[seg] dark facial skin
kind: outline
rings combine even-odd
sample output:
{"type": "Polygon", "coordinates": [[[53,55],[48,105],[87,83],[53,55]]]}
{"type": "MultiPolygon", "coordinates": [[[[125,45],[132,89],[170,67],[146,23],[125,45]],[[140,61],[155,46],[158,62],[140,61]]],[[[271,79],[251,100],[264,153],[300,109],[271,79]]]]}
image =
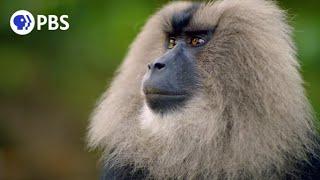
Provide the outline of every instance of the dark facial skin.
{"type": "Polygon", "coordinates": [[[188,31],[186,28],[191,20],[193,15],[197,10],[199,6],[196,2],[194,4],[185,10],[174,14],[171,21],[172,29],[170,32],[166,32],[167,36],[166,42],[165,44],[166,52],[163,56],[158,58],[152,63],[148,65],[148,70],[144,77],[142,84],[142,88],[147,104],[150,108],[153,111],[161,114],[174,111],[183,106],[187,100],[191,98],[194,93],[198,88],[200,84],[197,69],[197,60],[196,58],[201,49],[205,46],[212,36],[214,28],[210,29],[202,29],[194,31],[188,31]]]}
{"type": "Polygon", "coordinates": [[[191,98],[194,93],[197,89],[199,84],[199,80],[196,65],[196,56],[206,43],[211,37],[213,31],[207,30],[203,30],[201,31],[183,32],[176,34],[168,34],[167,42],[166,46],[167,50],[163,56],[157,59],[152,63],[148,65],[148,70],[144,78],[142,85],[143,92],[144,92],[147,104],[154,112],[163,113],[173,111],[184,105],[187,100],[191,98]]]}

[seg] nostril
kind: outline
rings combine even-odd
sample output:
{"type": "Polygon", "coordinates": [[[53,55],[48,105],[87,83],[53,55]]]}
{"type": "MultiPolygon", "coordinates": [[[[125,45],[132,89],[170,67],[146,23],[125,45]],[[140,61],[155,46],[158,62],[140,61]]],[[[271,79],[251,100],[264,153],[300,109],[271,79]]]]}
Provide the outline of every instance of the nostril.
{"type": "Polygon", "coordinates": [[[149,63],[147,66],[149,70],[151,69],[151,65],[149,63]]]}
{"type": "Polygon", "coordinates": [[[161,63],[156,63],[155,62],[154,67],[160,70],[161,69],[165,67],[165,64],[161,63]]]}

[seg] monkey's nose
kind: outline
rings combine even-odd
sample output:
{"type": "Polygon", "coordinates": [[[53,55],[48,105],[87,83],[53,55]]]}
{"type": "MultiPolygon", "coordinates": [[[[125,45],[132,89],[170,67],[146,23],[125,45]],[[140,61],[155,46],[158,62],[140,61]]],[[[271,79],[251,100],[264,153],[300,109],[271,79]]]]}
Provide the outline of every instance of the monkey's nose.
{"type": "Polygon", "coordinates": [[[165,68],[166,64],[165,66],[165,63],[161,63],[157,62],[156,63],[148,64],[148,69],[151,70],[151,69],[160,70],[164,68],[165,68]]]}
{"type": "Polygon", "coordinates": [[[165,64],[163,63],[155,63],[154,66],[154,68],[159,70],[164,68],[165,66],[165,64]]]}

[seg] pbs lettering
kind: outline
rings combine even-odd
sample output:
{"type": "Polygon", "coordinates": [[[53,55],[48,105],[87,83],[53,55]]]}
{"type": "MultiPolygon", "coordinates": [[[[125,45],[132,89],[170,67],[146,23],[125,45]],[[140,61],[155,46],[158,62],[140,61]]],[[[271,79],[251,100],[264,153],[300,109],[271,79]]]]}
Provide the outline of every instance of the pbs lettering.
{"type": "Polygon", "coordinates": [[[41,15],[37,15],[37,30],[41,30],[42,26],[45,26],[47,23],[48,30],[55,30],[59,29],[61,30],[65,30],[69,29],[69,24],[66,19],[68,19],[68,15],[62,15],[59,17],[55,15],[47,15],[49,16],[41,15]]]}

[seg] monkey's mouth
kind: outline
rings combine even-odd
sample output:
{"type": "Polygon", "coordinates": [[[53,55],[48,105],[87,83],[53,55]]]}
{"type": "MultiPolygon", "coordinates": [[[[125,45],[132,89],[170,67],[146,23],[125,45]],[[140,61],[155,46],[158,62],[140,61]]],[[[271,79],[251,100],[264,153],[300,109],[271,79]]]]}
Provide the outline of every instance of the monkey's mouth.
{"type": "Polygon", "coordinates": [[[188,97],[187,93],[183,92],[171,91],[164,91],[157,89],[149,89],[149,88],[143,90],[145,97],[146,102],[147,104],[153,111],[163,113],[168,111],[172,111],[178,108],[179,107],[181,107],[188,97]]]}
{"type": "Polygon", "coordinates": [[[144,88],[143,91],[146,97],[147,96],[166,96],[171,97],[178,96],[176,97],[182,96],[180,97],[185,96],[188,94],[182,91],[168,91],[155,88],[144,88]]]}

